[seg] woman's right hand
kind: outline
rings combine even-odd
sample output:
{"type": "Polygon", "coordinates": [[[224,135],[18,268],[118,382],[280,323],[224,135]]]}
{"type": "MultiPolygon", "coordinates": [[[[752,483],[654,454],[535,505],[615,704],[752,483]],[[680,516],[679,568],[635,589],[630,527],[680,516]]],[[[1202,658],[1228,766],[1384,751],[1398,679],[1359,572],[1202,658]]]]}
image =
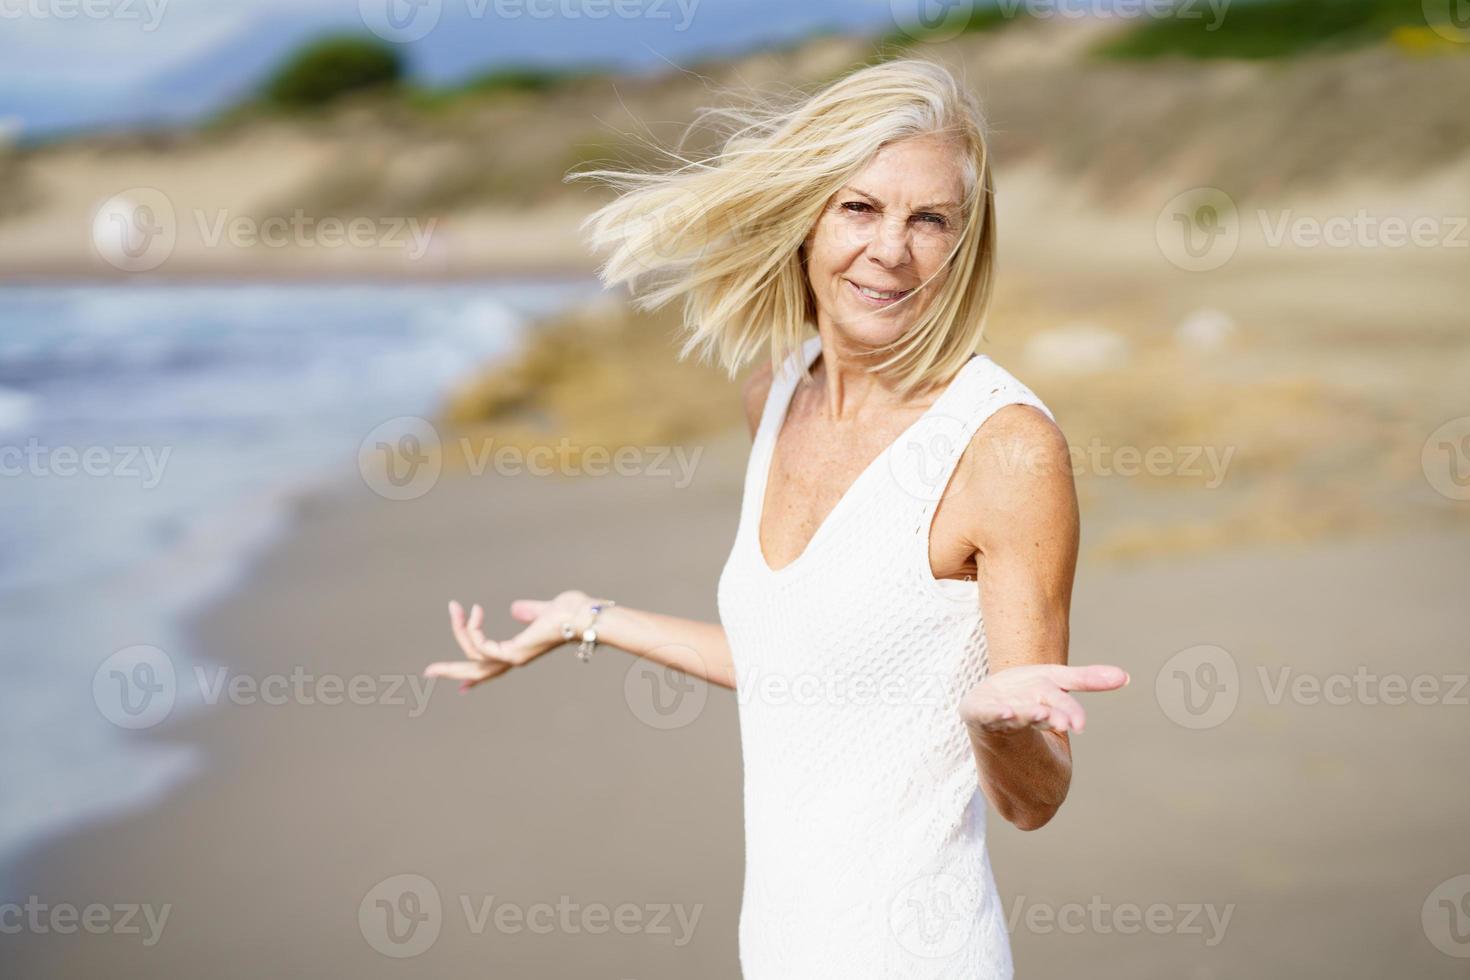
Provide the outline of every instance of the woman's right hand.
{"type": "Polygon", "coordinates": [[[577,627],[584,619],[592,599],[584,592],[573,590],[561,593],[551,600],[517,599],[511,605],[511,615],[528,626],[510,639],[502,641],[488,639],[483,632],[483,608],[478,604],[473,605],[467,618],[463,607],[456,601],[449,601],[449,613],[452,630],[466,660],[432,663],[424,671],[424,676],[432,678],[444,677],[460,681],[460,690],[464,691],[499,676],[515,666],[520,666],[569,641],[562,637],[562,623],[570,622],[577,627]]]}

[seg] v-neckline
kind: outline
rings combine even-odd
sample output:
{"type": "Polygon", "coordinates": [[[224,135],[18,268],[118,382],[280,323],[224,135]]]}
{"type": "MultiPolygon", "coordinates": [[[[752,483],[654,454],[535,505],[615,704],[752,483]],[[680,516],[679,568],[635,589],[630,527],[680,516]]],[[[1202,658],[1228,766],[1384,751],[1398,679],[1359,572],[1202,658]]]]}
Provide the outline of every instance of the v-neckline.
{"type": "MultiPolygon", "coordinates": [[[[983,355],[972,354],[971,358],[963,364],[928,408],[884,447],[853,479],[821,521],[798,555],[780,568],[772,568],[765,554],[761,541],[770,476],[773,471],[780,435],[789,416],[790,406],[801,378],[801,374],[787,384],[773,432],[767,444],[763,475],[759,491],[754,529],[754,548],[757,561],[764,572],[772,577],[783,576],[801,564],[813,551],[824,534],[859,486],[890,451],[930,416],[956,387],[961,378],[983,355]]],[[[820,337],[813,337],[808,341],[813,350],[804,352],[805,366],[809,368],[821,351],[820,337]]]]}

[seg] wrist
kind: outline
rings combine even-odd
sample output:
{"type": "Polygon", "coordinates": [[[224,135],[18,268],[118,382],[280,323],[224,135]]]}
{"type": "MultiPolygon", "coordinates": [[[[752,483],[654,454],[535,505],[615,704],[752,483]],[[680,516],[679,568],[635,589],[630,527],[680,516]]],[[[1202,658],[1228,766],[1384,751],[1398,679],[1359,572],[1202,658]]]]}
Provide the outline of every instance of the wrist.
{"type": "Polygon", "coordinates": [[[563,626],[563,637],[578,641],[577,657],[584,662],[589,661],[598,644],[604,627],[603,614],[617,605],[614,599],[588,597],[580,628],[569,623],[563,626]]]}

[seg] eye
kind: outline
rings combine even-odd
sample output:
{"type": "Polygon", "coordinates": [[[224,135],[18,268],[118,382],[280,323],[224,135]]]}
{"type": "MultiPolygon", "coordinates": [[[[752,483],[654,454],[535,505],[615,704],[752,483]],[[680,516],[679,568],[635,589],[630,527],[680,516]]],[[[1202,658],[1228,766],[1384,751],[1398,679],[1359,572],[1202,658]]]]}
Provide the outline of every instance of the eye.
{"type": "Polygon", "coordinates": [[[854,213],[870,213],[874,210],[869,203],[862,201],[850,201],[842,204],[841,209],[854,213]]]}
{"type": "Polygon", "coordinates": [[[920,213],[913,216],[920,222],[931,223],[938,227],[943,227],[947,225],[946,219],[941,215],[933,213],[920,213]]]}

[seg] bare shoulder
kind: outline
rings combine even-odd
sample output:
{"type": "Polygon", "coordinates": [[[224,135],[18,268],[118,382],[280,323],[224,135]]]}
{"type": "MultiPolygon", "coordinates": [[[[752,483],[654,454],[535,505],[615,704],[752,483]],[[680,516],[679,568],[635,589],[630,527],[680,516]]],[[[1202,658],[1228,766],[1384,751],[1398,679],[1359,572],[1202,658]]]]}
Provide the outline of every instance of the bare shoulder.
{"type": "Polygon", "coordinates": [[[773,371],[769,360],[761,362],[754,367],[743,383],[742,392],[749,431],[753,439],[759,426],[765,402],[772,383],[773,371]]]}
{"type": "Polygon", "coordinates": [[[978,428],[962,458],[957,494],[976,544],[984,551],[986,542],[993,544],[1021,537],[1035,544],[1040,537],[1076,538],[1078,522],[1077,503],[1070,448],[1061,428],[1043,412],[1030,404],[1012,403],[997,410],[978,428]]]}
{"type": "Polygon", "coordinates": [[[1016,402],[999,407],[979,426],[971,440],[971,454],[981,466],[988,458],[992,463],[1003,456],[997,449],[1005,449],[1015,453],[1025,452],[1041,464],[1065,461],[1070,455],[1067,441],[1059,426],[1044,412],[1030,404],[1016,402]]]}

